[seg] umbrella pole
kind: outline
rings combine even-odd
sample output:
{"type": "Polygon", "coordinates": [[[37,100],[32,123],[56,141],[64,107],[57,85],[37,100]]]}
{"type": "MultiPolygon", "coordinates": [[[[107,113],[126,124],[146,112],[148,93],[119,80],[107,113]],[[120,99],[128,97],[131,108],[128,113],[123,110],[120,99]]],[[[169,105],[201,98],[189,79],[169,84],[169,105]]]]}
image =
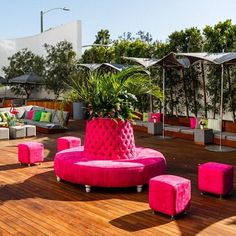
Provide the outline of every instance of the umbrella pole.
{"type": "MultiPolygon", "coordinates": [[[[152,99],[153,101],[152,96],[150,93],[149,98],[149,104],[150,102],[149,107],[150,113],[154,111],[153,110],[152,99]]],[[[148,71],[150,80],[151,80],[151,72],[149,68],[148,67],[148,71]]]]}
{"type": "Polygon", "coordinates": [[[223,118],[223,91],[224,75],[224,66],[225,65],[221,64],[221,90],[220,107],[220,138],[220,142],[219,146],[215,145],[211,145],[208,147],[206,147],[206,149],[211,151],[228,152],[235,151],[235,148],[227,147],[222,146],[222,134],[223,118]]]}
{"type": "Polygon", "coordinates": [[[221,152],[222,146],[222,133],[223,117],[223,91],[224,75],[224,66],[225,65],[221,64],[221,95],[220,110],[220,146],[219,148],[221,152]]]}
{"type": "Polygon", "coordinates": [[[165,137],[165,128],[164,130],[165,126],[165,69],[163,66],[163,76],[162,74],[163,80],[163,119],[162,117],[163,121],[163,140],[165,137]]]}

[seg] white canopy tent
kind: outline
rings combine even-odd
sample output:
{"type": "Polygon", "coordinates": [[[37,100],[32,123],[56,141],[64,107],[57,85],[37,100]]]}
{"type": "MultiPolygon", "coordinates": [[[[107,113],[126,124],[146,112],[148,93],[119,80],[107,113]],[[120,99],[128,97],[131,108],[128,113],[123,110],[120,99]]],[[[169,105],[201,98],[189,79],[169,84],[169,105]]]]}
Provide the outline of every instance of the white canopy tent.
{"type": "Polygon", "coordinates": [[[207,148],[209,149],[207,150],[224,152],[229,150],[233,150],[222,146],[222,133],[223,113],[223,93],[224,73],[224,67],[225,65],[229,65],[236,64],[236,52],[231,52],[233,53],[177,53],[176,56],[180,56],[188,59],[191,65],[200,60],[206,61],[212,64],[219,65],[221,65],[221,90],[220,109],[220,144],[217,148],[213,147],[207,148]]]}

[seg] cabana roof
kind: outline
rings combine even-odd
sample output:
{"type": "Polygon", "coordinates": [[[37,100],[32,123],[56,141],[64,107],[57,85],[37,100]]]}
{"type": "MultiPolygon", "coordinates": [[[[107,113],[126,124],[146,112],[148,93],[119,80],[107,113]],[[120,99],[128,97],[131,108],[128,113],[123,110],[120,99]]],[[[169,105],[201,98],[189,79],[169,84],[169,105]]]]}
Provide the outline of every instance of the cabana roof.
{"type": "Polygon", "coordinates": [[[160,59],[148,58],[144,58],[128,57],[123,57],[123,59],[131,60],[132,61],[136,62],[140,64],[147,69],[148,68],[156,64],[160,59]]]}
{"type": "Polygon", "coordinates": [[[158,60],[156,64],[157,64],[163,67],[168,68],[180,68],[189,67],[188,62],[186,59],[179,59],[181,60],[176,59],[176,57],[175,53],[172,52],[168,54],[164,57],[158,60]]]}
{"type": "Polygon", "coordinates": [[[102,64],[94,63],[90,64],[86,63],[87,64],[78,64],[78,66],[84,67],[90,70],[90,71],[94,71],[99,68],[102,64]]]}
{"type": "Polygon", "coordinates": [[[145,67],[146,69],[151,67],[157,65],[167,68],[188,68],[190,65],[189,60],[185,58],[177,59],[176,58],[176,54],[172,52],[160,59],[148,58],[142,58],[128,57],[124,57],[122,58],[137,62],[138,63],[145,67]]]}
{"type": "Polygon", "coordinates": [[[104,63],[100,66],[102,67],[106,66],[116,70],[119,71],[121,71],[130,67],[130,65],[121,64],[113,63],[104,63]]]}
{"type": "Polygon", "coordinates": [[[187,58],[191,64],[193,64],[198,61],[201,60],[203,60],[213,64],[235,64],[236,62],[236,52],[231,52],[227,53],[176,53],[176,56],[179,56],[187,58]]]}
{"type": "Polygon", "coordinates": [[[121,71],[129,67],[129,66],[121,64],[111,63],[93,63],[91,64],[78,64],[78,66],[84,67],[90,70],[90,71],[94,71],[102,67],[109,67],[118,71],[121,71]]]}

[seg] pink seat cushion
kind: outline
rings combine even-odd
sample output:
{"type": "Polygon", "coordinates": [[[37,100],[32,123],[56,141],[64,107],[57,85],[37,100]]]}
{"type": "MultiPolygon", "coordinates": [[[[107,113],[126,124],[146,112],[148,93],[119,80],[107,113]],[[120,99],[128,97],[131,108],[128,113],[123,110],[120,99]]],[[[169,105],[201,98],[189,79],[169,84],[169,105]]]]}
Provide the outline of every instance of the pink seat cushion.
{"type": "Polygon", "coordinates": [[[191,184],[190,180],[178,176],[170,175],[161,175],[150,179],[149,184],[150,182],[149,189],[149,202],[150,208],[156,211],[169,215],[174,216],[182,212],[187,209],[190,205],[191,195],[191,184]]]}
{"type": "Polygon", "coordinates": [[[131,123],[127,121],[124,122],[120,120],[119,121],[111,119],[102,118],[100,119],[95,119],[87,122],[85,139],[84,150],[88,159],[99,160],[110,159],[108,160],[125,159],[130,159],[135,157],[135,145],[133,131],[131,123]]]}
{"type": "Polygon", "coordinates": [[[191,129],[195,129],[197,124],[197,119],[195,117],[191,117],[190,120],[190,127],[191,129]]]}
{"type": "Polygon", "coordinates": [[[27,119],[32,120],[35,112],[34,110],[30,110],[28,113],[28,115],[27,119]]]}
{"type": "Polygon", "coordinates": [[[233,166],[226,164],[219,163],[213,162],[209,162],[198,166],[198,186],[200,191],[212,193],[222,195],[230,193],[233,189],[233,166]]]}
{"type": "Polygon", "coordinates": [[[157,175],[163,174],[165,171],[165,160],[163,156],[160,152],[147,148],[140,147],[136,149],[137,156],[133,159],[107,160],[92,160],[86,158],[86,154],[83,150],[83,146],[69,149],[60,152],[56,154],[54,164],[54,168],[56,175],[63,179],[74,183],[94,186],[107,187],[125,187],[146,184],[144,183],[148,183],[149,179],[157,175]]]}
{"type": "Polygon", "coordinates": [[[154,118],[156,118],[156,122],[161,122],[161,113],[151,113],[150,118],[150,122],[154,122],[154,118]]]}
{"type": "Polygon", "coordinates": [[[60,151],[74,147],[77,147],[81,145],[81,139],[76,137],[70,136],[63,136],[65,137],[61,137],[57,139],[57,151],[60,151]]]}
{"type": "Polygon", "coordinates": [[[43,144],[36,142],[32,142],[28,141],[30,142],[26,142],[18,144],[18,158],[19,162],[28,164],[33,163],[42,162],[44,158],[44,148],[43,144]]]}

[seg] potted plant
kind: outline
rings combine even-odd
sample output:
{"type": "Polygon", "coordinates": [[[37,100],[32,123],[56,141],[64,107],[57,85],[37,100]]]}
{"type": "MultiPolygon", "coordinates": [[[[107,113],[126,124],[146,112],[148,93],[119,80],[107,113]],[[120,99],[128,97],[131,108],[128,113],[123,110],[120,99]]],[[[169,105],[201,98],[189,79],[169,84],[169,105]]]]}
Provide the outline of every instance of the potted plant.
{"type": "Polygon", "coordinates": [[[110,73],[101,74],[99,73],[89,73],[87,80],[83,80],[83,83],[73,80],[69,85],[70,91],[67,95],[67,100],[71,101],[78,100],[82,100],[86,102],[87,106],[87,118],[88,120],[86,129],[84,149],[93,158],[103,158],[102,155],[103,150],[100,146],[101,142],[107,142],[107,146],[112,149],[110,157],[111,159],[128,158],[133,155],[134,145],[133,129],[130,121],[134,116],[134,105],[137,101],[137,95],[144,94],[151,94],[156,97],[161,98],[161,93],[159,87],[153,84],[145,70],[139,67],[133,67],[114,74],[110,73]],[[120,150],[124,150],[121,153],[120,150]]]}

